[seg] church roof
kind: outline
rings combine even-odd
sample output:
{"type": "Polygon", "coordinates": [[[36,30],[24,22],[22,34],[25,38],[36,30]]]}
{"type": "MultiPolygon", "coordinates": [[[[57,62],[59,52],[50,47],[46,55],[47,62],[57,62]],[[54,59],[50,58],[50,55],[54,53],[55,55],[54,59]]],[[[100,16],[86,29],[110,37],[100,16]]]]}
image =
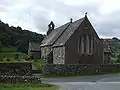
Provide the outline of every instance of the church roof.
{"type": "Polygon", "coordinates": [[[60,46],[65,44],[66,42],[75,31],[80,25],[84,19],[85,18],[82,18],[76,21],[71,23],[64,32],[58,39],[53,46],[53,47],[56,46],[60,46]]]}
{"type": "Polygon", "coordinates": [[[82,18],[76,21],[71,23],[72,22],[69,22],[57,28],[50,33],[42,42],[41,47],[43,46],[47,46],[51,45],[56,46],[60,46],[64,44],[65,44],[65,43],[67,40],[77,28],[82,22],[83,21],[85,17],[83,18],[82,18]]]}
{"type": "Polygon", "coordinates": [[[68,23],[63,25],[59,27],[54,30],[47,36],[46,37],[42,42],[41,46],[46,46],[53,45],[56,41],[67,28],[70,24],[70,22],[68,23]]]}
{"type": "MultiPolygon", "coordinates": [[[[80,19],[75,21],[76,22],[71,22],[71,21],[66,24],[63,25],[59,27],[54,30],[47,36],[46,37],[42,42],[41,47],[46,46],[50,46],[50,45],[54,47],[55,46],[61,46],[65,45],[66,42],[70,37],[77,29],[81,24],[87,17],[86,15],[85,17],[84,17],[80,19]]],[[[96,34],[95,30],[93,30],[93,33],[95,33],[94,36],[95,34],[98,38],[97,32],[96,34]]]]}

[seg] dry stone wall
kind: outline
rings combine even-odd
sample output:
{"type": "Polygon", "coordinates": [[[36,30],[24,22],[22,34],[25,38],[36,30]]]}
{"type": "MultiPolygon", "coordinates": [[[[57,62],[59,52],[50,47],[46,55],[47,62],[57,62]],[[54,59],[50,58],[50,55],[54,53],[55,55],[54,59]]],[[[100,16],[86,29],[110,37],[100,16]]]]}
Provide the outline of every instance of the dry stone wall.
{"type": "Polygon", "coordinates": [[[43,73],[44,75],[51,74],[76,74],[85,73],[89,73],[104,72],[115,72],[120,71],[120,64],[107,64],[109,65],[105,64],[107,65],[103,64],[105,65],[99,64],[85,64],[87,65],[83,64],[65,64],[67,65],[59,64],[51,64],[47,65],[44,65],[43,68],[43,73]]]}
{"type": "Polygon", "coordinates": [[[0,76],[7,76],[5,75],[10,76],[28,76],[32,75],[32,64],[30,63],[0,63],[0,76]]]}
{"type": "Polygon", "coordinates": [[[40,83],[41,82],[40,77],[32,76],[32,63],[0,63],[0,83],[40,83]]]}
{"type": "Polygon", "coordinates": [[[0,76],[0,83],[40,83],[41,81],[40,77],[32,76],[0,76]]]}

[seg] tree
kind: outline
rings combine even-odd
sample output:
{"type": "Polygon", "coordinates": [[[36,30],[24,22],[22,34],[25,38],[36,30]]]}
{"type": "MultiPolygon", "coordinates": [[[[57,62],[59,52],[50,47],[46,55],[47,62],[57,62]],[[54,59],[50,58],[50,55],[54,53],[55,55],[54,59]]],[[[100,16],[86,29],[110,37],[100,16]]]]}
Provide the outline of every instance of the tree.
{"type": "Polygon", "coordinates": [[[120,53],[118,56],[117,54],[117,58],[116,62],[119,63],[120,63],[120,53]]]}
{"type": "Polygon", "coordinates": [[[112,39],[117,41],[118,39],[118,41],[120,40],[116,37],[113,37],[112,39]]]}
{"type": "Polygon", "coordinates": [[[22,31],[22,29],[19,25],[17,28],[18,31],[22,31]]]}

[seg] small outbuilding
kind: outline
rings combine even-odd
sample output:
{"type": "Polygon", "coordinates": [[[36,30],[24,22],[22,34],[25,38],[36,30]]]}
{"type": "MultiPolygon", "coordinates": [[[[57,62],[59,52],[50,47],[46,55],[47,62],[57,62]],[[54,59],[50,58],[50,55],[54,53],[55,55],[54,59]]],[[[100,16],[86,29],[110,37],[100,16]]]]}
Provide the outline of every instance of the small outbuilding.
{"type": "Polygon", "coordinates": [[[29,44],[28,55],[35,59],[40,59],[41,57],[41,56],[40,43],[36,42],[29,42],[29,44]]]}

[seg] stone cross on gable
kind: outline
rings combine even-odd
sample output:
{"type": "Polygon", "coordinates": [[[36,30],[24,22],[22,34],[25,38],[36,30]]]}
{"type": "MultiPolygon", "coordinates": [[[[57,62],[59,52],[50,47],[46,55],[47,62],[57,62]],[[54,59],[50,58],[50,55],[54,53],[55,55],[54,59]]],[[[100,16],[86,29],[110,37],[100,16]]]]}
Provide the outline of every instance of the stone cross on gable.
{"type": "Polygon", "coordinates": [[[88,13],[86,11],[85,16],[86,18],[88,13]]]}
{"type": "Polygon", "coordinates": [[[70,21],[72,24],[73,19],[71,17],[70,21]]]}

